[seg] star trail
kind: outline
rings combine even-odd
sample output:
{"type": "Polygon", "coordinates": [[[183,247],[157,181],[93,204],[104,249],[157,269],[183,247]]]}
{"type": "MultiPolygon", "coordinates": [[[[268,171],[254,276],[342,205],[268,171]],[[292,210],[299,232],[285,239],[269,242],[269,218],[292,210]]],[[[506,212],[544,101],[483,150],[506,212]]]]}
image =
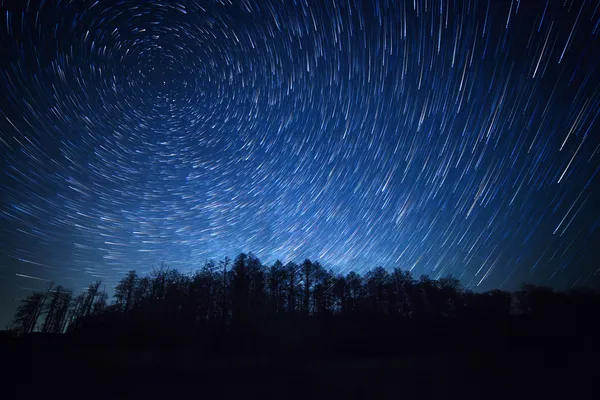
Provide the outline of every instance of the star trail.
{"type": "Polygon", "coordinates": [[[24,291],[54,280],[77,289],[98,278],[113,286],[127,270],[149,271],[160,259],[183,271],[199,267],[206,260],[251,251],[265,262],[316,259],[339,271],[395,266],[436,277],[452,273],[471,289],[516,288],[523,280],[558,287],[598,284],[600,128],[600,3],[594,1],[392,0],[122,1],[2,1],[0,32],[0,146],[1,222],[0,271],[3,309],[24,291]]]}

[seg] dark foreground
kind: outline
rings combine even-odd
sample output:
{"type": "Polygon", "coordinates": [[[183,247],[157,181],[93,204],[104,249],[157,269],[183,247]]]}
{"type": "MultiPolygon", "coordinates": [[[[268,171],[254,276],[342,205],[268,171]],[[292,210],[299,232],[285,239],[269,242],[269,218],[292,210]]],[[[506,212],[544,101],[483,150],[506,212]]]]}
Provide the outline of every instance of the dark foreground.
{"type": "Polygon", "coordinates": [[[536,329],[521,329],[513,332],[453,333],[444,332],[442,327],[404,336],[376,328],[351,337],[347,334],[333,334],[317,340],[302,339],[275,351],[261,351],[276,347],[255,338],[229,336],[220,343],[210,343],[221,350],[213,351],[193,340],[181,338],[155,339],[110,337],[91,341],[79,336],[32,335],[18,338],[6,335],[1,338],[3,385],[1,398],[12,399],[45,398],[78,399],[164,399],[191,398],[299,399],[328,398],[344,399],[467,398],[493,399],[598,398],[600,394],[600,338],[594,334],[566,329],[549,332],[542,325],[536,329]]]}

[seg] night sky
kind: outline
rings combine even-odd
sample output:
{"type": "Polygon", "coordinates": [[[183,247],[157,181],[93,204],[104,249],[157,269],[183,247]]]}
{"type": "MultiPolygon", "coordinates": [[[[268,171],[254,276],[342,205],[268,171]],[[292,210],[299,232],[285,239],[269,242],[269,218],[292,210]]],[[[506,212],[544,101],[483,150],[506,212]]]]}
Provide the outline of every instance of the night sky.
{"type": "Polygon", "coordinates": [[[472,290],[515,289],[524,281],[565,289],[575,285],[600,286],[600,261],[600,1],[486,0],[396,1],[323,0],[87,1],[14,1],[0,1],[0,320],[13,313],[17,299],[53,281],[78,291],[97,278],[112,286],[131,268],[145,273],[162,260],[183,272],[200,267],[206,259],[252,252],[265,262],[313,259],[339,271],[400,267],[435,278],[452,273],[472,290]]]}

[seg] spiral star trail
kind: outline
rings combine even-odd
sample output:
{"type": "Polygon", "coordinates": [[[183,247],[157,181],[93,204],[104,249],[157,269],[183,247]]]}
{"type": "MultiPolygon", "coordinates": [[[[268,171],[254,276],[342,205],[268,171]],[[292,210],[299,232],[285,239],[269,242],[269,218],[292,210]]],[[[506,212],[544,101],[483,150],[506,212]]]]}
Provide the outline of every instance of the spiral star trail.
{"type": "Polygon", "coordinates": [[[515,289],[523,280],[558,287],[598,284],[600,128],[600,3],[593,1],[393,0],[185,1],[54,1],[2,1],[0,84],[1,244],[2,310],[14,309],[14,298],[51,280],[78,289],[97,278],[112,286],[130,269],[146,272],[160,260],[183,271],[199,267],[207,259],[251,251],[265,262],[316,259],[337,271],[362,271],[375,266],[398,267],[434,277],[453,274],[472,290],[515,289]]]}

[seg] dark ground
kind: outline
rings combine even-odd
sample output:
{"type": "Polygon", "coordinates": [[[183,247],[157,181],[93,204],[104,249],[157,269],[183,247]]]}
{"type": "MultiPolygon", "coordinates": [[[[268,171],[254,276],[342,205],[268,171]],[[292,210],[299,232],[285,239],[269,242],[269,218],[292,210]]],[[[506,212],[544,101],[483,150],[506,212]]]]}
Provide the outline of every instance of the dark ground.
{"type": "Polygon", "coordinates": [[[405,350],[385,352],[387,346],[376,346],[382,338],[373,338],[373,346],[338,354],[327,354],[302,345],[286,352],[265,356],[258,354],[200,355],[199,348],[184,341],[165,340],[163,345],[149,345],[117,340],[107,340],[90,346],[89,341],[67,336],[34,335],[17,338],[6,334],[0,338],[0,351],[4,381],[2,399],[46,398],[77,399],[107,399],[246,398],[255,399],[284,398],[397,399],[414,398],[545,399],[600,398],[600,353],[597,338],[580,333],[576,336],[531,333],[527,335],[505,335],[482,338],[472,335],[448,338],[439,334],[427,337],[399,338],[396,348],[405,350]]]}

